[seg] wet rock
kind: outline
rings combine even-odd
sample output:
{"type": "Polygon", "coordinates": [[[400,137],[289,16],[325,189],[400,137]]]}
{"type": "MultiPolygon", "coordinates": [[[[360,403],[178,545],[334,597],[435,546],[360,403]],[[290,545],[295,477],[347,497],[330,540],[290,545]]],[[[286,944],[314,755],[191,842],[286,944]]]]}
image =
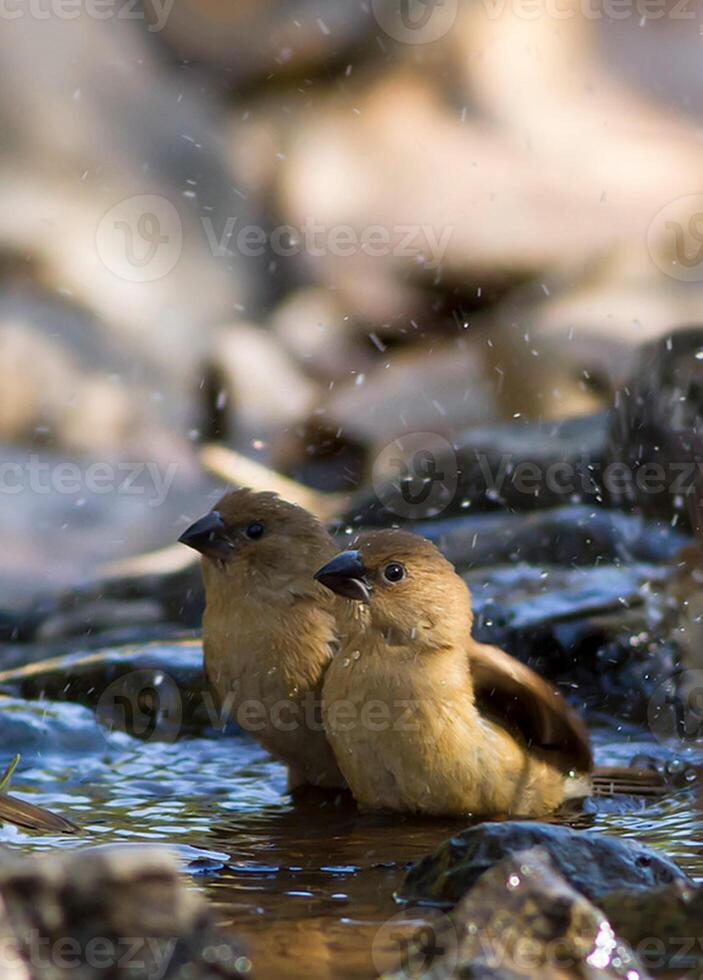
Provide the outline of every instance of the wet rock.
{"type": "MultiPolygon", "coordinates": [[[[21,753],[21,765],[13,780],[12,786],[24,793],[31,793],[31,801],[50,808],[63,809],[62,805],[49,795],[42,797],[36,796],[37,790],[47,790],[30,779],[23,781],[23,770],[36,766],[44,767],[51,772],[63,773],[64,769],[76,766],[76,760],[81,760],[76,772],[88,761],[104,758],[107,750],[105,731],[97,722],[95,713],[80,705],[45,701],[32,702],[4,694],[0,699],[0,742],[9,754],[5,758],[7,762],[12,753],[21,753]]],[[[57,785],[55,792],[59,794],[63,791],[57,785]]]]}
{"type": "Polygon", "coordinates": [[[606,914],[617,933],[638,949],[643,964],[650,969],[688,969],[703,961],[703,949],[700,938],[700,926],[703,919],[703,888],[696,888],[678,880],[671,884],[648,891],[629,891],[625,889],[603,896],[599,901],[599,906],[606,914]]]}
{"type": "Polygon", "coordinates": [[[618,394],[608,433],[606,456],[609,464],[619,466],[619,477],[607,486],[608,501],[620,507],[639,510],[644,514],[663,521],[701,527],[703,481],[700,471],[700,462],[703,457],[703,361],[700,356],[703,349],[703,326],[681,329],[643,348],[632,377],[618,394]]]}
{"type": "Polygon", "coordinates": [[[69,970],[82,980],[121,974],[124,970],[137,980],[159,976],[166,980],[188,976],[194,980],[244,976],[252,967],[237,939],[216,924],[216,917],[199,894],[185,887],[179,878],[175,860],[163,849],[139,847],[113,847],[29,858],[4,855],[0,865],[0,891],[7,923],[15,939],[17,966],[28,970],[33,980],[53,980],[69,970]]]}
{"type": "Polygon", "coordinates": [[[560,626],[571,626],[573,631],[594,629],[594,621],[600,626],[610,620],[610,626],[631,627],[635,615],[644,622],[641,608],[645,602],[647,584],[664,577],[666,573],[652,566],[644,565],[621,566],[605,565],[595,568],[573,569],[519,565],[474,571],[464,575],[472,591],[477,630],[490,634],[494,643],[497,637],[518,639],[537,631],[556,633],[560,626]]]}
{"type": "Polygon", "coordinates": [[[37,594],[27,605],[4,611],[0,618],[0,662],[5,667],[76,648],[75,639],[79,639],[84,648],[102,644],[137,641],[154,635],[164,637],[183,627],[199,627],[204,606],[204,598],[199,561],[179,545],[112,563],[99,569],[93,582],[71,588],[37,594]],[[26,649],[23,653],[11,645],[20,643],[35,644],[36,656],[26,649]]]}
{"type": "Polygon", "coordinates": [[[634,890],[644,890],[678,881],[688,885],[689,879],[677,866],[662,854],[635,842],[622,840],[587,831],[576,831],[564,826],[527,822],[508,821],[503,823],[485,823],[464,831],[448,840],[432,855],[425,858],[409,871],[400,892],[401,898],[454,904],[476,883],[483,874],[507,856],[538,845],[546,850],[558,871],[572,887],[596,903],[606,894],[624,887],[634,890]]]}
{"type": "Polygon", "coordinates": [[[546,850],[538,846],[509,855],[485,873],[455,907],[445,928],[432,937],[432,948],[411,949],[409,963],[426,968],[422,975],[439,980],[450,976],[504,980],[538,976],[551,979],[647,976],[633,951],[615,935],[606,917],[560,875],[546,850]]]}
{"type": "Polygon", "coordinates": [[[652,698],[664,679],[670,676],[679,659],[679,640],[672,635],[663,617],[658,591],[668,583],[669,568],[638,563],[603,565],[583,568],[517,565],[473,570],[464,576],[472,592],[475,613],[474,635],[482,642],[498,645],[542,674],[554,680],[567,696],[573,696],[580,711],[589,708],[612,712],[620,718],[640,722],[648,721],[652,698]]]}
{"type": "Polygon", "coordinates": [[[108,629],[127,625],[139,628],[163,622],[163,610],[157,601],[146,599],[123,602],[112,599],[96,599],[70,611],[57,613],[42,624],[37,632],[37,638],[40,642],[57,638],[103,632],[108,629]]]}
{"type": "Polygon", "coordinates": [[[567,627],[550,631],[528,631],[505,645],[512,654],[552,679],[564,694],[582,713],[603,712],[640,726],[651,724],[651,705],[660,687],[675,670],[677,647],[669,641],[651,636],[634,615],[629,624],[626,618],[616,624],[594,621],[572,630],[567,627]]]}
{"type": "Polygon", "coordinates": [[[559,422],[516,422],[493,427],[471,429],[456,438],[443,450],[434,450],[434,442],[427,443],[430,454],[429,467],[420,465],[415,456],[419,448],[413,445],[411,458],[401,460],[393,479],[376,481],[373,494],[361,492],[341,519],[349,524],[383,525],[394,522],[461,513],[500,510],[532,511],[580,501],[597,503],[602,497],[599,481],[607,422],[606,415],[580,417],[559,422]],[[427,500],[424,507],[410,502],[418,498],[427,500]],[[421,493],[430,480],[430,492],[421,493]],[[448,492],[440,493],[442,486],[450,487],[448,492]]]}
{"type": "Polygon", "coordinates": [[[540,642],[543,646],[542,662],[549,673],[553,673],[558,664],[546,651],[562,649],[565,664],[574,667],[584,660],[576,652],[590,644],[592,651],[588,660],[592,666],[597,650],[628,632],[632,650],[639,649],[647,638],[653,639],[653,626],[648,602],[650,586],[666,578],[666,570],[642,564],[624,566],[604,564],[596,567],[571,570],[546,566],[536,567],[520,565],[474,571],[464,575],[474,598],[475,630],[482,641],[507,646],[513,651],[537,652],[540,642]],[[643,634],[637,644],[631,634],[636,627],[643,634]]]}
{"type": "MultiPolygon", "coordinates": [[[[67,606],[84,604],[87,599],[109,599],[128,602],[148,598],[159,603],[163,611],[163,620],[190,626],[199,626],[204,603],[200,561],[180,545],[176,544],[159,550],[103,566],[101,578],[95,583],[67,593],[65,600],[67,606]]],[[[213,503],[220,495],[219,490],[209,496],[213,503]]]]}
{"type": "Polygon", "coordinates": [[[473,605],[478,627],[515,635],[537,628],[556,628],[561,624],[578,623],[619,614],[623,623],[629,623],[628,612],[634,613],[646,603],[649,585],[666,579],[668,570],[646,564],[614,565],[569,569],[558,567],[517,565],[474,570],[463,575],[473,594],[473,605]]]}
{"type": "MultiPolygon", "coordinates": [[[[105,731],[120,730],[138,738],[171,741],[184,734],[201,734],[225,727],[209,691],[203,670],[201,644],[180,644],[174,640],[167,647],[156,645],[110,649],[91,654],[71,654],[0,672],[0,686],[4,691],[31,700],[67,701],[87,706],[97,711],[98,722],[105,731]]],[[[235,731],[237,727],[229,723],[228,730],[235,731]]]]}
{"type": "Polygon", "coordinates": [[[0,643],[0,668],[4,671],[11,671],[44,661],[76,654],[77,648],[81,651],[80,656],[96,650],[142,647],[151,643],[179,644],[194,637],[194,631],[162,623],[156,625],[130,625],[108,628],[103,631],[82,635],[79,640],[75,637],[67,637],[59,640],[35,642],[31,640],[6,642],[0,643]]]}
{"type": "Polygon", "coordinates": [[[618,562],[664,562],[670,560],[688,539],[685,535],[669,527],[644,522],[639,516],[623,514],[595,506],[571,505],[525,514],[503,513],[473,515],[470,508],[463,516],[418,523],[408,529],[432,540],[452,563],[463,569],[520,561],[540,566],[549,565],[579,566],[618,562]]]}

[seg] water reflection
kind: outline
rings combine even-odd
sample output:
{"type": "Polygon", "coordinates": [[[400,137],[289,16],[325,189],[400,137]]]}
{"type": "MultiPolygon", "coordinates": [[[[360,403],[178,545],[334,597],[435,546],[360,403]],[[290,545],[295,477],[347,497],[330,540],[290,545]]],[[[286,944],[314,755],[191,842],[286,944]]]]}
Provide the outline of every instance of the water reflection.
{"type": "MultiPolygon", "coordinates": [[[[322,794],[291,801],[285,794],[285,772],[257,746],[241,736],[185,737],[174,743],[140,742],[122,733],[101,729],[90,709],[70,703],[8,701],[2,716],[4,744],[24,753],[12,791],[61,812],[84,827],[79,838],[36,837],[10,827],[0,828],[1,843],[24,851],[142,841],[179,847],[184,866],[197,886],[204,888],[220,911],[222,921],[231,924],[248,943],[260,976],[299,976],[301,972],[323,978],[366,978],[375,975],[381,923],[400,912],[392,897],[408,864],[435,848],[446,837],[466,825],[466,821],[428,820],[360,814],[347,798],[322,794]]],[[[693,875],[703,880],[703,860],[698,843],[700,818],[693,791],[679,791],[654,805],[635,801],[600,802],[589,819],[595,829],[636,839],[663,849],[693,875]]],[[[666,758],[674,754],[637,730],[603,722],[594,731],[598,761],[618,765],[643,752],[666,758]]],[[[412,929],[436,914],[426,908],[404,911],[412,929]]]]}

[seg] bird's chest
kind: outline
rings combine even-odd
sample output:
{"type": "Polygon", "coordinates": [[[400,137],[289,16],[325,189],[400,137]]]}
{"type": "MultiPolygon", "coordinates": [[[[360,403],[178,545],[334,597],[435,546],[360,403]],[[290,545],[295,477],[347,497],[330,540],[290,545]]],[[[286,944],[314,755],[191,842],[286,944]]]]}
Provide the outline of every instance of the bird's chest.
{"type": "Polygon", "coordinates": [[[282,634],[270,623],[267,631],[255,630],[250,617],[234,611],[225,617],[205,615],[203,628],[205,663],[208,678],[222,705],[228,700],[235,709],[244,699],[268,699],[273,696],[280,696],[285,685],[279,668],[280,655],[276,651],[281,646],[282,634]]]}
{"type": "Polygon", "coordinates": [[[466,737],[461,711],[456,711],[440,689],[429,691],[419,686],[403,671],[389,670],[363,655],[355,657],[353,651],[346,651],[335,658],[327,674],[323,692],[323,713],[325,728],[343,772],[358,800],[363,804],[377,808],[422,810],[425,797],[429,800],[446,791],[434,785],[437,780],[456,782],[454,759],[458,768],[464,768],[466,753],[466,737]],[[437,765],[439,755],[443,765],[437,765]]]}
{"type": "Polygon", "coordinates": [[[208,679],[223,707],[227,704],[237,713],[244,707],[253,711],[252,704],[263,704],[268,710],[281,703],[303,700],[318,689],[322,674],[329,661],[333,627],[332,618],[321,611],[311,610],[291,604],[280,610],[269,604],[251,603],[227,610],[224,616],[220,610],[206,610],[203,627],[205,663],[208,679]]]}

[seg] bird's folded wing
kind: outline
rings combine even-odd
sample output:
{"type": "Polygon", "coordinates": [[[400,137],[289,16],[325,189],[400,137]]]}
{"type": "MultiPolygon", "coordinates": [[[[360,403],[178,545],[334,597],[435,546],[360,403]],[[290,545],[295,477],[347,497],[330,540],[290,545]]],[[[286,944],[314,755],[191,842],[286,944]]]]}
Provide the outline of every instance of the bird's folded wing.
{"type": "Polygon", "coordinates": [[[43,831],[50,833],[77,833],[79,828],[65,818],[52,812],[9,795],[3,793],[0,797],[0,822],[8,822],[27,829],[43,831]]]}
{"type": "Polygon", "coordinates": [[[559,754],[561,764],[580,772],[589,772],[592,766],[592,755],[586,726],[558,691],[528,667],[497,648],[473,643],[469,656],[477,708],[493,720],[513,730],[517,729],[529,746],[559,754]]]}

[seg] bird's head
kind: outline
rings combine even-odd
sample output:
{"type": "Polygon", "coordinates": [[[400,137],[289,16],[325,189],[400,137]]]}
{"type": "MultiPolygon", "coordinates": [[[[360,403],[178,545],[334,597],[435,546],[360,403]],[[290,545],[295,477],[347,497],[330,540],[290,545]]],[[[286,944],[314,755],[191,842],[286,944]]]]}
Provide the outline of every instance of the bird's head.
{"type": "Polygon", "coordinates": [[[450,648],[465,643],[471,624],[471,597],[468,589],[453,567],[428,540],[398,529],[389,529],[359,535],[350,550],[340,553],[317,571],[314,577],[332,591],[360,605],[360,619],[366,628],[379,631],[389,644],[434,649],[450,648]]]}
{"type": "Polygon", "coordinates": [[[331,538],[319,520],[303,508],[283,500],[272,492],[257,492],[244,488],[226,493],[210,512],[190,526],[178,540],[202,554],[206,581],[225,581],[241,576],[249,582],[283,586],[289,582],[306,581],[312,586],[312,577],[316,568],[336,550],[331,538]]]}

